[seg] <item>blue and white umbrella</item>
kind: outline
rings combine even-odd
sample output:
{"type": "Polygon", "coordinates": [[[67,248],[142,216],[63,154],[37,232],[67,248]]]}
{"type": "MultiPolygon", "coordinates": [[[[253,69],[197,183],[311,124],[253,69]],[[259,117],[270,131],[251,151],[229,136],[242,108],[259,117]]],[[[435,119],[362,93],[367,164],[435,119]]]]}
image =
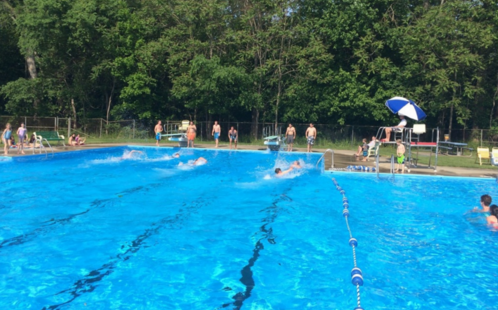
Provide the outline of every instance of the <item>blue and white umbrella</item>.
{"type": "Polygon", "coordinates": [[[408,99],[401,97],[394,97],[388,100],[387,100],[385,104],[393,113],[405,116],[417,121],[425,119],[426,115],[424,111],[412,101],[408,99]]]}

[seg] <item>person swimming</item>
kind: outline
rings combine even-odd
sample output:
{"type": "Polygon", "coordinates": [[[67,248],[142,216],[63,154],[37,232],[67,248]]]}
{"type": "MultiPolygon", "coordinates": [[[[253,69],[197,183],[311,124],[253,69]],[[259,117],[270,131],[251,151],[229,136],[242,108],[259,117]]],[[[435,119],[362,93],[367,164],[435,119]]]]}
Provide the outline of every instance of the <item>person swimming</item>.
{"type": "Polygon", "coordinates": [[[291,167],[295,169],[300,169],[303,167],[299,164],[301,163],[297,160],[293,162],[290,167],[291,167]]]}
{"type": "Polygon", "coordinates": [[[487,222],[488,225],[496,229],[498,229],[498,207],[497,205],[493,205],[489,208],[490,214],[491,215],[486,218],[487,222]]]}
{"type": "Polygon", "coordinates": [[[180,153],[176,152],[178,153],[175,153],[170,157],[175,158],[179,158],[180,157],[180,153]]]}
{"type": "Polygon", "coordinates": [[[196,166],[206,164],[208,162],[205,158],[201,157],[199,157],[199,158],[195,160],[191,160],[186,164],[185,164],[181,162],[177,165],[180,166],[188,165],[191,166],[196,166]]]}
{"type": "Polygon", "coordinates": [[[132,150],[128,153],[126,153],[120,158],[121,160],[128,159],[132,158],[132,155],[135,154],[141,154],[144,152],[136,150],[132,150]]]}
{"type": "Polygon", "coordinates": [[[277,177],[280,177],[286,174],[287,174],[293,170],[293,169],[292,165],[290,168],[284,171],[281,170],[281,168],[277,168],[275,169],[275,173],[277,177]]]}

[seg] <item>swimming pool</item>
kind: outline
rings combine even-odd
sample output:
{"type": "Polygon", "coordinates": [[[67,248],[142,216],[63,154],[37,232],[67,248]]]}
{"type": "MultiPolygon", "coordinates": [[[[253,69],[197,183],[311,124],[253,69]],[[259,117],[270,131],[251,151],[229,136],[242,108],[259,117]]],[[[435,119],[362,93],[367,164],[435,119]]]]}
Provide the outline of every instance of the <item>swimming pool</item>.
{"type": "Polygon", "coordinates": [[[484,193],[497,197],[495,180],[454,178],[402,177],[377,179],[374,174],[324,173],[313,167],[320,155],[314,154],[229,151],[181,150],[181,158],[174,159],[170,157],[177,149],[158,148],[119,147],[57,154],[49,161],[43,156],[17,158],[0,164],[2,181],[0,216],[0,309],[353,309],[356,304],[356,289],[350,282],[352,260],[348,234],[342,215],[342,197],[331,182],[332,175],[346,191],[350,204],[350,225],[359,243],[357,256],[365,281],[362,291],[362,306],[367,309],[495,309],[498,266],[496,234],[484,227],[482,217],[466,212],[478,203],[478,197],[484,193]],[[280,179],[273,178],[274,167],[287,167],[295,159],[306,165],[304,169],[280,179]],[[203,166],[177,165],[204,156],[209,162],[203,166]],[[122,156],[132,149],[145,152],[123,160],[122,156]]]}

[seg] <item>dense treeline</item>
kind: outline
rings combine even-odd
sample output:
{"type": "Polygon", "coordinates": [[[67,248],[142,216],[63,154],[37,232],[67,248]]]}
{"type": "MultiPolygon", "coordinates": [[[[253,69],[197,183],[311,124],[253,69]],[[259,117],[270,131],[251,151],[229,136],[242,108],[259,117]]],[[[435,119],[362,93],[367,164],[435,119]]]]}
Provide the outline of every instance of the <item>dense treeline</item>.
{"type": "Polygon", "coordinates": [[[447,128],[487,128],[495,126],[496,100],[498,93],[498,1],[430,0],[196,0],[0,0],[0,114],[69,116],[78,123],[88,118],[123,119],[135,118],[150,122],[159,119],[182,119],[236,121],[251,121],[254,126],[260,121],[311,122],[338,124],[375,124],[396,122],[383,105],[386,99],[398,95],[411,98],[428,112],[428,123],[447,128]]]}

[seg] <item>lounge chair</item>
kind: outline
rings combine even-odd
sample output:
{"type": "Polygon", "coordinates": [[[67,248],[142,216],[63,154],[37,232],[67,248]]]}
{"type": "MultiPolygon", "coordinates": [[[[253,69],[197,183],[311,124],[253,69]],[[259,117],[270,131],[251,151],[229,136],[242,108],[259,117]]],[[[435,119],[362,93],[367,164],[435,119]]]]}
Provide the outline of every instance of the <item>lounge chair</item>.
{"type": "Polygon", "coordinates": [[[495,166],[498,166],[498,149],[497,147],[493,147],[491,153],[491,164],[495,166]]]}
{"type": "Polygon", "coordinates": [[[379,152],[379,148],[381,144],[379,141],[376,141],[375,146],[371,148],[368,149],[367,158],[366,156],[366,161],[368,161],[368,158],[372,155],[377,156],[378,152],[379,152]]]}
{"type": "Polygon", "coordinates": [[[490,153],[489,148],[482,148],[478,147],[477,149],[477,153],[476,162],[476,164],[478,159],[480,165],[482,165],[482,160],[485,159],[489,160],[490,162],[490,153]]]}
{"type": "Polygon", "coordinates": [[[183,120],[180,127],[178,129],[179,132],[186,132],[190,123],[191,122],[187,120],[183,120]]]}

